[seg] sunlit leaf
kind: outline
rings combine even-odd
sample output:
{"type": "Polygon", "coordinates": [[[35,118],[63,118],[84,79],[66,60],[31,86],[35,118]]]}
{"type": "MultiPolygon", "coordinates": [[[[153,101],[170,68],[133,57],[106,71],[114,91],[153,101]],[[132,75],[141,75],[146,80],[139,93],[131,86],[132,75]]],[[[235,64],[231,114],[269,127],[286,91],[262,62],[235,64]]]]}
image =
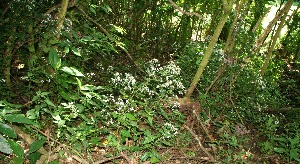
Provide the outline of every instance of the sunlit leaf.
{"type": "Polygon", "coordinates": [[[150,157],[151,153],[152,152],[146,152],[141,156],[140,157],[141,161],[145,161],[150,157]]]}
{"type": "Polygon", "coordinates": [[[157,163],[161,161],[156,157],[151,157],[150,160],[151,163],[157,163]]]}
{"type": "Polygon", "coordinates": [[[22,123],[26,124],[30,124],[34,125],[34,121],[33,123],[30,119],[26,118],[24,114],[7,114],[9,115],[5,115],[4,117],[7,121],[11,122],[22,123]]]}
{"type": "Polygon", "coordinates": [[[56,107],[51,100],[47,99],[44,100],[49,106],[56,107]]]}
{"type": "Polygon", "coordinates": [[[54,69],[58,69],[61,65],[61,60],[60,56],[59,56],[54,48],[51,48],[49,54],[49,60],[50,64],[54,69]]]}
{"type": "Polygon", "coordinates": [[[92,40],[92,37],[90,36],[85,36],[81,38],[81,41],[88,42],[92,40]]]}
{"type": "Polygon", "coordinates": [[[161,142],[167,146],[171,146],[173,145],[169,142],[167,141],[163,141],[161,142]]]}
{"type": "Polygon", "coordinates": [[[59,70],[61,70],[69,74],[75,76],[79,76],[77,77],[81,76],[84,76],[81,72],[76,69],[72,67],[63,67],[59,70]]]}
{"type": "Polygon", "coordinates": [[[65,53],[69,53],[70,48],[69,47],[65,47],[65,51],[64,49],[65,53]]]}
{"type": "Polygon", "coordinates": [[[10,147],[10,145],[6,139],[0,134],[0,152],[7,154],[12,154],[13,152],[13,151],[10,147]]]}
{"type": "Polygon", "coordinates": [[[128,117],[128,119],[133,121],[137,120],[135,116],[129,113],[126,113],[125,115],[127,119],[128,117]]]}
{"type": "Polygon", "coordinates": [[[14,131],[10,126],[6,124],[0,123],[0,133],[7,135],[8,137],[15,138],[17,137],[17,135],[14,131]]]}
{"type": "Polygon", "coordinates": [[[76,48],[75,47],[71,47],[71,48],[73,52],[76,56],[81,56],[81,55],[80,51],[76,48]]]}
{"type": "Polygon", "coordinates": [[[121,130],[121,132],[120,132],[122,137],[126,138],[130,138],[131,136],[129,131],[125,130],[121,130]]]}

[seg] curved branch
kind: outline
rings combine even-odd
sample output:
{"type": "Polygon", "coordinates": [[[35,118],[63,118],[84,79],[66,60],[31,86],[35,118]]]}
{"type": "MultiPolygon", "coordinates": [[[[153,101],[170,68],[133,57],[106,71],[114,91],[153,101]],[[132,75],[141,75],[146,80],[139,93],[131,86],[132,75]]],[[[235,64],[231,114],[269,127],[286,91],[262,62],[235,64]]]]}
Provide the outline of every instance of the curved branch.
{"type": "Polygon", "coordinates": [[[171,0],[168,0],[174,8],[175,8],[183,14],[190,16],[195,16],[199,18],[199,19],[203,19],[203,17],[199,14],[195,12],[187,12],[183,10],[178,6],[171,0]]]}

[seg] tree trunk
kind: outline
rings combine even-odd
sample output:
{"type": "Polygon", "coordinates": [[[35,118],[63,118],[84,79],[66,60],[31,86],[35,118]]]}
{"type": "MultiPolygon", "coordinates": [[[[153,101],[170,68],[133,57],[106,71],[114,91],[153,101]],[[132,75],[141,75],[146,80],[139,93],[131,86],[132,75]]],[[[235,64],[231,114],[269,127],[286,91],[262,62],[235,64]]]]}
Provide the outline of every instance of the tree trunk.
{"type": "Polygon", "coordinates": [[[187,91],[185,96],[185,100],[189,100],[196,86],[199,81],[204,69],[208,63],[210,57],[213,51],[213,49],[216,43],[224,25],[227,20],[232,8],[233,0],[230,0],[230,2],[227,2],[227,0],[223,0],[223,3],[224,13],[221,18],[212,37],[207,49],[204,54],[204,56],[195,75],[193,80],[190,86],[187,91]]]}
{"type": "Polygon", "coordinates": [[[69,2],[69,0],[62,0],[61,7],[58,13],[58,19],[56,29],[57,34],[57,38],[61,37],[60,36],[60,33],[65,17],[69,2]]]}
{"type": "MultiPolygon", "coordinates": [[[[4,66],[3,73],[6,85],[10,90],[11,88],[11,77],[10,79],[11,72],[11,68],[12,58],[13,54],[12,53],[14,45],[13,46],[16,37],[13,35],[11,35],[8,39],[6,43],[7,43],[7,47],[3,56],[4,64],[4,66]]],[[[16,28],[13,28],[12,31],[15,32],[16,30],[16,28]]]]}

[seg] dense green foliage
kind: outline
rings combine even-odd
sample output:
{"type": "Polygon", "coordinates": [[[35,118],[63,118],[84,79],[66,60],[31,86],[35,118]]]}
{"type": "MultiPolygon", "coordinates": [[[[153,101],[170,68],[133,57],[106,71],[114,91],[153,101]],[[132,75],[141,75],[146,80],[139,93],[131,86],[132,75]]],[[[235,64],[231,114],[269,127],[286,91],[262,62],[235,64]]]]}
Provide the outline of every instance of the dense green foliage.
{"type": "MultiPolygon", "coordinates": [[[[60,4],[55,1],[14,0],[0,2],[0,33],[0,49],[2,56],[0,63],[0,160],[6,163],[67,162],[92,163],[119,162],[123,160],[127,162],[140,162],[163,163],[184,162],[217,161],[222,163],[281,162],[300,162],[300,132],[299,128],[300,116],[300,74],[299,47],[300,39],[299,12],[290,11],[286,31],[281,37],[272,54],[272,60],[268,65],[266,74],[260,74],[276,28],[270,32],[263,45],[256,46],[257,40],[266,29],[260,21],[268,7],[284,6],[285,2],[278,3],[270,0],[237,1],[223,29],[190,103],[181,101],[202,60],[221,15],[223,14],[222,1],[213,1],[179,0],[174,1],[152,0],[134,0],[70,1],[61,31],[57,31],[60,4]]],[[[300,4],[296,2],[292,5],[295,9],[300,4]]]]}

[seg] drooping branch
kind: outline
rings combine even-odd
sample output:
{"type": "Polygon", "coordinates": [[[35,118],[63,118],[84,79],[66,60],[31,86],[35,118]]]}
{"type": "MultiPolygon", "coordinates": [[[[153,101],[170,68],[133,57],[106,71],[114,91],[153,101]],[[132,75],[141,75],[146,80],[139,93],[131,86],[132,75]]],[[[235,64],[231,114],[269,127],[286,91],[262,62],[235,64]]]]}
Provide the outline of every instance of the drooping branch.
{"type": "Polygon", "coordinates": [[[199,18],[199,19],[203,19],[203,17],[199,14],[195,12],[187,12],[183,10],[178,6],[171,0],[168,0],[174,8],[175,8],[180,12],[183,14],[190,16],[195,16],[199,18]]]}

